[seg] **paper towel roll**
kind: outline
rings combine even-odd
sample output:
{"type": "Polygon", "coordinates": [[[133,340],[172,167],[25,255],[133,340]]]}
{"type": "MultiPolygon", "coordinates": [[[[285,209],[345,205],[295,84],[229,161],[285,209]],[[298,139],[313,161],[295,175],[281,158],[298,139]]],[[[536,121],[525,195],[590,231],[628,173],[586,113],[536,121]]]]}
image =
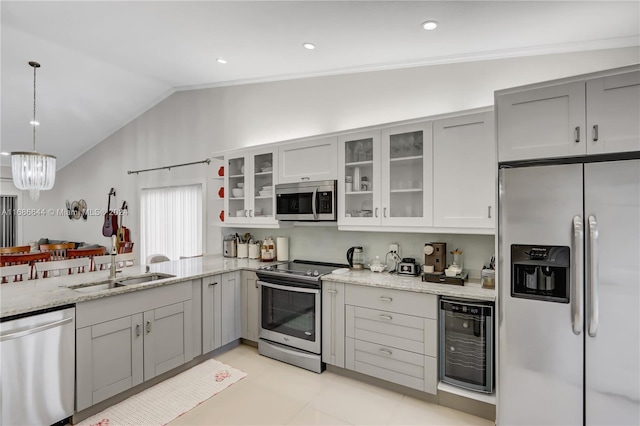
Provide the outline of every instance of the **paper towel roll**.
{"type": "Polygon", "coordinates": [[[277,237],[276,241],[276,245],[277,261],[289,261],[289,242],[288,237],[277,237]]]}

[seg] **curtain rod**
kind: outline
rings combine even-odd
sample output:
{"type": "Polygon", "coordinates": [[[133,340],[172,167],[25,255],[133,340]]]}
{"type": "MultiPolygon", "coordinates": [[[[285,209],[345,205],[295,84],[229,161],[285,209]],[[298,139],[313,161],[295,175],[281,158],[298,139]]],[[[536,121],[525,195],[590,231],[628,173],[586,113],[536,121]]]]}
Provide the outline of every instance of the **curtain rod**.
{"type": "Polygon", "coordinates": [[[207,159],[200,161],[193,162],[173,165],[147,169],[130,171],[126,172],[129,174],[138,174],[142,172],[146,172],[158,170],[165,170],[163,169],[171,170],[171,168],[174,168],[186,166],[206,163],[207,165],[210,164],[211,160],[207,158],[207,159]]]}

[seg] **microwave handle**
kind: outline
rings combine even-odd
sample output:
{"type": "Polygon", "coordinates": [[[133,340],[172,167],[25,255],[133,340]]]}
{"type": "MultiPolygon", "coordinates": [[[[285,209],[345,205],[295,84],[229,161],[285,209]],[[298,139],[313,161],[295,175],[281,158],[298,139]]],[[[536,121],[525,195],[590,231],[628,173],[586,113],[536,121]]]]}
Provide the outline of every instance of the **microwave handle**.
{"type": "Polygon", "coordinates": [[[314,220],[317,220],[317,197],[318,187],[315,187],[313,192],[312,199],[312,209],[314,220]]]}

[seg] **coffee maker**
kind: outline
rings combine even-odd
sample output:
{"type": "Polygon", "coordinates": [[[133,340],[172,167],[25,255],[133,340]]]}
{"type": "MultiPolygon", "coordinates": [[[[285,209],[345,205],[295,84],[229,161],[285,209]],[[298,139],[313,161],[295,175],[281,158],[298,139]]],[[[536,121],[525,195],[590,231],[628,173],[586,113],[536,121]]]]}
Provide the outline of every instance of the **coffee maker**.
{"type": "Polygon", "coordinates": [[[446,243],[441,243],[435,242],[433,243],[425,243],[424,250],[425,259],[424,261],[424,272],[435,273],[442,273],[446,267],[446,243]],[[434,269],[431,271],[431,267],[434,269]]]}

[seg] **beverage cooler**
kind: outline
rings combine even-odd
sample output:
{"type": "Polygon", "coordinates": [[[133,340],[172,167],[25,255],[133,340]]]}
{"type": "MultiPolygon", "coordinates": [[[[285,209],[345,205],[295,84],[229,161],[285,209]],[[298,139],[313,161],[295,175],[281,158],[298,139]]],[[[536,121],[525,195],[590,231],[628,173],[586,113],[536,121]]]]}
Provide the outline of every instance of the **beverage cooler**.
{"type": "Polygon", "coordinates": [[[439,325],[440,352],[439,357],[439,375],[442,382],[479,392],[492,393],[494,382],[494,361],[493,302],[471,301],[459,299],[440,298],[439,325]]]}

